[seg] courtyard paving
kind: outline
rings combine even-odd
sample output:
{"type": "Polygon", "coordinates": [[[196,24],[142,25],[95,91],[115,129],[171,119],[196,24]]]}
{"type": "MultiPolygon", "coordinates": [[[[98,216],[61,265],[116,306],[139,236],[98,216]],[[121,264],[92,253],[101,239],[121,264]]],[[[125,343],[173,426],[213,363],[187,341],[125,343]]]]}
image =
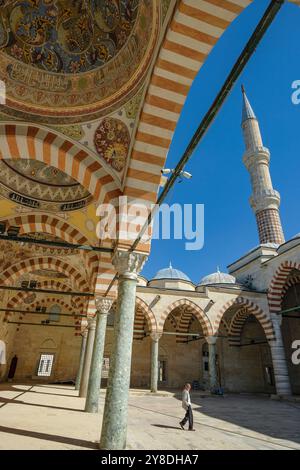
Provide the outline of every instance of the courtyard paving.
{"type": "MultiPolygon", "coordinates": [[[[156,396],[140,391],[130,390],[128,432],[128,449],[166,450],[177,449],[195,450],[240,449],[252,450],[285,449],[300,449],[300,403],[275,401],[265,397],[241,395],[230,395],[223,397],[209,397],[195,392],[192,396],[196,432],[182,431],[177,424],[185,412],[181,407],[180,396],[173,393],[162,393],[156,396]]],[[[56,385],[0,384],[0,449],[14,450],[19,449],[53,450],[72,449],[96,449],[99,438],[105,391],[101,393],[99,414],[93,415],[84,412],[84,399],[77,397],[78,393],[73,387],[56,385]]]]}

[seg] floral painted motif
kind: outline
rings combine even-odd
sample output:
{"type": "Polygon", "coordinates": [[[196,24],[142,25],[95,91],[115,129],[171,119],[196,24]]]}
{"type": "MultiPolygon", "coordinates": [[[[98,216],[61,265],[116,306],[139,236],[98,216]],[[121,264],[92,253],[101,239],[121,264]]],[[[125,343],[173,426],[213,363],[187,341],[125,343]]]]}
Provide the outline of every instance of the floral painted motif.
{"type": "Polygon", "coordinates": [[[0,31],[0,46],[5,47],[5,52],[22,61],[50,72],[63,73],[77,73],[89,71],[103,65],[115,56],[125,44],[131,33],[137,17],[139,0],[95,0],[85,1],[63,0],[24,0],[4,3],[0,31]],[[11,30],[8,38],[5,24],[10,24],[11,30]]]}
{"type": "Polygon", "coordinates": [[[120,172],[124,169],[130,145],[130,137],[129,132],[125,124],[121,120],[112,118],[105,118],[100,124],[95,132],[94,143],[98,154],[108,162],[115,171],[120,172]]]}

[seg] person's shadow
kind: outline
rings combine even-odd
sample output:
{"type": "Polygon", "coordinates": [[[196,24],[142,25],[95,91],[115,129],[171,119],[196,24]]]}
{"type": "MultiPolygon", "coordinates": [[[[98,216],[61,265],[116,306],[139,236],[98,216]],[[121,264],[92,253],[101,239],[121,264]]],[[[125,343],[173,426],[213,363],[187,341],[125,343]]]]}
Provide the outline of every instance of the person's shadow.
{"type": "Polygon", "coordinates": [[[180,427],[179,426],[177,427],[164,425],[156,424],[152,424],[152,426],[158,427],[160,428],[178,430],[182,431],[180,427]]]}

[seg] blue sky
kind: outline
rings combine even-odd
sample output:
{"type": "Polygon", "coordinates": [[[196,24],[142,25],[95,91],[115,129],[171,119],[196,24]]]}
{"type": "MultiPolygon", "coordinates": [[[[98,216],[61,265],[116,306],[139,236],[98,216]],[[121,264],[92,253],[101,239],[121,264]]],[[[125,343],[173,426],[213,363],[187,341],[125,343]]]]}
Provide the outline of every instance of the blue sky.
{"type": "MultiPolygon", "coordinates": [[[[300,132],[300,106],[293,105],[291,100],[292,90],[291,85],[294,80],[300,80],[299,50],[300,46],[300,8],[290,4],[285,4],[264,38],[205,137],[196,150],[186,169],[193,174],[193,179],[176,184],[167,200],[168,204],[201,203],[205,205],[205,247],[199,251],[186,251],[184,240],[154,240],[150,257],[142,273],[146,278],[151,279],[159,269],[168,266],[171,260],[173,266],[184,271],[196,283],[205,275],[215,271],[218,265],[224,272],[229,264],[259,244],[255,219],[248,202],[251,191],[249,175],[242,162],[244,146],[240,124],[242,104],[240,85],[244,83],[248,97],[260,122],[264,143],[271,151],[271,174],[274,188],[282,194],[281,214],[286,240],[300,232],[299,138],[300,132]]],[[[244,11],[224,34],[200,71],[191,89],[178,124],[169,153],[166,168],[174,168],[205,113],[208,109],[267,6],[270,0],[257,0],[244,11]]]]}

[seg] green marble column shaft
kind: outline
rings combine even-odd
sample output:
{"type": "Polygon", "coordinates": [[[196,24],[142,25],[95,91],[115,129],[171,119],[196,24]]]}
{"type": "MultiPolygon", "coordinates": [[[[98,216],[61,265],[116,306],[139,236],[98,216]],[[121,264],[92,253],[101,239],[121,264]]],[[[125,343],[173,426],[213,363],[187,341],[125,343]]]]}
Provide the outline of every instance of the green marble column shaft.
{"type": "Polygon", "coordinates": [[[85,353],[86,349],[87,337],[87,331],[85,330],[82,334],[82,339],[79,364],[78,372],[76,377],[75,390],[79,390],[81,381],[84,363],[85,353]]]}
{"type": "Polygon", "coordinates": [[[157,336],[152,336],[151,334],[151,391],[152,393],[156,393],[158,389],[158,369],[159,349],[159,337],[157,336]]]}
{"type": "Polygon", "coordinates": [[[283,341],[281,327],[282,319],[282,315],[276,314],[272,314],[271,316],[275,334],[276,340],[274,341],[270,341],[270,346],[273,364],[274,373],[276,389],[277,396],[288,396],[292,395],[291,387],[287,363],[283,341]]]}
{"type": "Polygon", "coordinates": [[[97,319],[95,337],[89,377],[85,411],[91,413],[98,413],[98,404],[100,395],[101,381],[101,377],[106,331],[108,313],[113,303],[108,299],[102,299],[102,302],[96,300],[97,312],[97,319]]]}
{"type": "Polygon", "coordinates": [[[135,304],[137,275],[146,257],[137,253],[132,253],[116,251],[113,258],[113,262],[119,274],[117,307],[116,311],[114,327],[114,336],[108,382],[103,419],[102,429],[100,441],[100,449],[117,450],[121,450],[126,447],[128,399],[130,380],[134,317],[135,315],[135,304]]]}
{"type": "Polygon", "coordinates": [[[216,366],[216,344],[217,338],[213,336],[207,336],[206,340],[208,344],[209,356],[209,372],[210,386],[210,390],[213,391],[217,388],[218,388],[218,382],[216,366]]]}
{"type": "Polygon", "coordinates": [[[96,319],[91,317],[88,321],[88,332],[87,343],[86,347],[84,363],[82,375],[80,386],[79,397],[86,397],[88,385],[89,375],[93,349],[94,339],[95,337],[96,319]]]}

